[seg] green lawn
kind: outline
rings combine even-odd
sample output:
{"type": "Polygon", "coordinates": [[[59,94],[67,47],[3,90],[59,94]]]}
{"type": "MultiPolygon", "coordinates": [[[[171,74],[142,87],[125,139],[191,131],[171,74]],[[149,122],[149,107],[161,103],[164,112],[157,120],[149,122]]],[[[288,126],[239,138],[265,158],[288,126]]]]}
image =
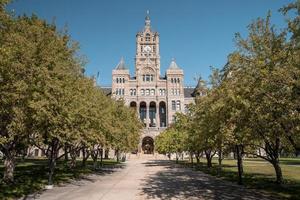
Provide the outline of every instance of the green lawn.
{"type": "MultiPolygon", "coordinates": [[[[265,161],[261,159],[257,158],[248,158],[244,160],[244,184],[246,187],[258,189],[273,193],[284,199],[300,199],[300,158],[281,158],[281,165],[283,174],[285,181],[284,185],[280,186],[276,185],[275,180],[275,173],[272,165],[265,161]]],[[[213,168],[209,170],[206,166],[206,159],[202,158],[199,166],[194,166],[198,170],[220,177],[227,180],[237,182],[237,169],[236,160],[230,159],[223,159],[223,168],[221,172],[218,170],[217,159],[213,159],[213,168]]],[[[189,164],[185,162],[184,164],[191,165],[189,164]]]]}
{"type": "MultiPolygon", "coordinates": [[[[0,162],[0,199],[13,199],[17,197],[21,197],[30,194],[39,190],[43,189],[46,184],[48,179],[47,172],[47,160],[43,159],[26,159],[26,160],[18,162],[15,173],[15,180],[14,184],[10,185],[3,183],[1,179],[3,176],[3,164],[4,163],[0,162]]],[[[62,161],[57,163],[57,168],[55,172],[54,183],[57,184],[70,181],[72,179],[80,179],[84,174],[93,173],[100,173],[100,170],[94,172],[92,165],[92,161],[88,159],[87,163],[87,167],[81,167],[81,163],[79,160],[76,168],[71,170],[66,164],[66,163],[62,161]]],[[[109,167],[113,166],[117,164],[117,162],[113,160],[103,160],[103,167],[109,167]]]]}

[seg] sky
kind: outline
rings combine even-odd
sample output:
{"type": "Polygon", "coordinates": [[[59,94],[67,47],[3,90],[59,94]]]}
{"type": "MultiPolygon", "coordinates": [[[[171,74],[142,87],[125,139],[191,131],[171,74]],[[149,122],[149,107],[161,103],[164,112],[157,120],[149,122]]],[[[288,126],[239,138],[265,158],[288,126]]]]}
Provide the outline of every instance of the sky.
{"type": "Polygon", "coordinates": [[[257,18],[266,16],[269,9],[272,13],[272,22],[280,28],[285,26],[284,17],[277,10],[292,0],[14,0],[6,9],[14,12],[18,15],[25,14],[29,15],[33,13],[50,22],[54,20],[61,31],[66,25],[73,40],[80,43],[80,53],[87,58],[86,75],[90,76],[100,74],[97,84],[103,86],[110,86],[112,71],[123,56],[132,76],[134,74],[135,38],[137,32],[143,30],[146,11],[150,11],[151,26],[153,30],[158,31],[160,35],[161,73],[163,76],[173,57],[179,65],[185,72],[185,86],[195,86],[197,77],[208,79],[210,72],[210,65],[221,69],[226,62],[228,54],[235,51],[234,34],[238,32],[247,37],[247,25],[257,18]]]}

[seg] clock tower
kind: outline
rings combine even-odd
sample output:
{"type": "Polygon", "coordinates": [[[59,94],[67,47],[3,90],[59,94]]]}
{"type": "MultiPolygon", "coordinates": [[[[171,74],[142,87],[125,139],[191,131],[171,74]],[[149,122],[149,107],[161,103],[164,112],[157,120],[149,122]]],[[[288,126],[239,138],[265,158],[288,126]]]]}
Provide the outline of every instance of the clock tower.
{"type": "Polygon", "coordinates": [[[141,78],[144,74],[153,74],[153,76],[157,80],[159,79],[160,73],[160,65],[159,44],[159,35],[158,33],[151,30],[149,12],[148,10],[147,13],[145,20],[145,25],[143,31],[137,33],[136,38],[136,48],[135,65],[136,77],[137,79],[141,78]]]}

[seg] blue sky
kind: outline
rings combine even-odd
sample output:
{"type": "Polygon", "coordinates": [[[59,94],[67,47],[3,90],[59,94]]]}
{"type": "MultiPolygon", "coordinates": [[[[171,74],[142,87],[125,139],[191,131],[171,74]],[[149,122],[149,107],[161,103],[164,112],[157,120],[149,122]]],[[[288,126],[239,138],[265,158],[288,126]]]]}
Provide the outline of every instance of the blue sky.
{"type": "Polygon", "coordinates": [[[123,55],[132,75],[134,71],[135,41],[135,34],[143,28],[146,10],[150,10],[152,28],[160,33],[161,74],[164,74],[172,58],[176,58],[176,62],[185,71],[185,84],[191,86],[196,85],[195,77],[201,76],[207,80],[210,73],[210,66],[221,67],[226,63],[227,55],[235,49],[234,39],[234,33],[240,32],[243,36],[247,36],[247,25],[258,17],[265,17],[269,9],[273,12],[272,22],[280,27],[284,27],[284,17],[277,12],[279,8],[292,1],[288,0],[173,0],[16,0],[8,6],[8,10],[14,9],[16,14],[29,14],[34,13],[50,22],[54,19],[61,30],[66,24],[73,40],[80,42],[81,53],[87,57],[86,73],[88,76],[95,75],[100,72],[98,84],[108,87],[111,83],[111,72],[123,55]]]}

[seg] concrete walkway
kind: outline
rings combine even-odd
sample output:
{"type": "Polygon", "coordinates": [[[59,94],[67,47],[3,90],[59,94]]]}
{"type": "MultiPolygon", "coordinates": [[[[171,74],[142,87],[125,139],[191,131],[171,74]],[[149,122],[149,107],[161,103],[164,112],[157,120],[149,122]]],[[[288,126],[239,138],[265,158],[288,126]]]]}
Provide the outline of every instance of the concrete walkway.
{"type": "Polygon", "coordinates": [[[25,199],[57,200],[133,200],[156,199],[204,199],[225,200],[237,199],[252,200],[257,199],[264,200],[277,198],[268,196],[216,178],[191,169],[178,167],[166,160],[156,160],[152,157],[142,158],[131,158],[126,164],[124,168],[120,168],[109,171],[103,175],[91,175],[86,178],[79,181],[75,181],[64,186],[56,187],[52,190],[45,191],[39,194],[25,199]]]}

